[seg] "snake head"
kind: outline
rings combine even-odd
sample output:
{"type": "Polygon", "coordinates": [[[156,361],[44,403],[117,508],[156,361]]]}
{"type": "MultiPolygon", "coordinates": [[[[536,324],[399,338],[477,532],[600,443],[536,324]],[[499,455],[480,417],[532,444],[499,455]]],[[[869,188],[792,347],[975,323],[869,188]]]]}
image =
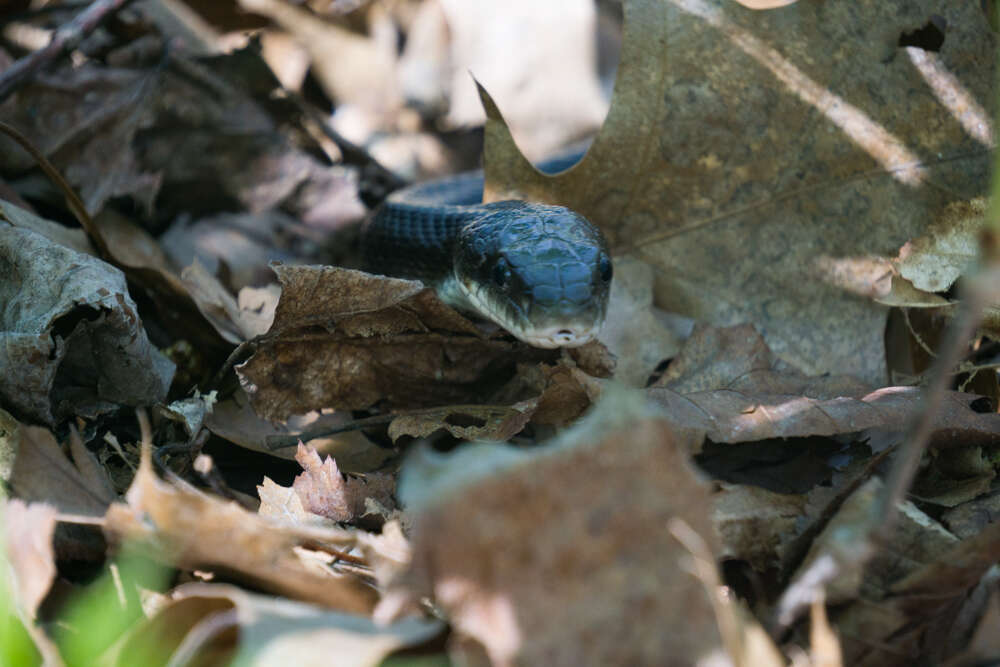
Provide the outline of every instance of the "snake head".
{"type": "Polygon", "coordinates": [[[606,242],[600,231],[583,217],[567,208],[520,202],[499,202],[482,206],[484,215],[461,229],[453,253],[455,282],[471,309],[487,317],[532,346],[547,348],[580,346],[594,339],[605,318],[612,275],[612,265],[606,242]]]}

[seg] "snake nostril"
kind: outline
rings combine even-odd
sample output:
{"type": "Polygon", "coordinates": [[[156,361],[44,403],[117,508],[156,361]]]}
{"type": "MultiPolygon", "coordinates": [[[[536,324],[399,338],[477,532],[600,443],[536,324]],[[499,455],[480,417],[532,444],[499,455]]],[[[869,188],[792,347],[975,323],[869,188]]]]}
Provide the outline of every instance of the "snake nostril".
{"type": "Polygon", "coordinates": [[[557,332],[557,337],[564,339],[572,339],[573,335],[572,331],[568,329],[563,329],[557,332]]]}

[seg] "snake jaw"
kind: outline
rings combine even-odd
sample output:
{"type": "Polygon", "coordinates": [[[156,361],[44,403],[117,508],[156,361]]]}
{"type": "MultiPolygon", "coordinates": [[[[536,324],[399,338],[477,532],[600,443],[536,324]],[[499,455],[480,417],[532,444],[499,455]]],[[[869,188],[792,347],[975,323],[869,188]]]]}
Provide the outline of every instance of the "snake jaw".
{"type": "Polygon", "coordinates": [[[501,304],[484,297],[484,290],[481,284],[455,276],[452,285],[452,293],[459,298],[455,300],[460,307],[484,316],[505,329],[520,340],[534,347],[547,349],[579,347],[595,339],[603,322],[603,308],[598,320],[590,324],[569,324],[565,322],[540,326],[534,325],[529,319],[523,308],[512,302],[501,304]]]}

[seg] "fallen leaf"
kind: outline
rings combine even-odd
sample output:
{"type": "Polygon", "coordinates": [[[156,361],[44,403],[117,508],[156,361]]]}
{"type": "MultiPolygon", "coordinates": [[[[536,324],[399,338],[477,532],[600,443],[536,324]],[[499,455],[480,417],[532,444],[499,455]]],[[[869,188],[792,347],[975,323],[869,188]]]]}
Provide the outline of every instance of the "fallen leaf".
{"type": "Polygon", "coordinates": [[[653,302],[653,269],[644,263],[628,257],[616,258],[607,316],[598,338],[617,359],[614,377],[628,386],[644,387],[660,362],[674,356],[681,347],[681,342],[672,330],[657,316],[653,302]]]}
{"type": "Polygon", "coordinates": [[[257,414],[272,421],[322,408],[363,409],[383,399],[394,407],[421,407],[488,398],[489,377],[511,372],[518,361],[552,359],[559,351],[545,351],[498,339],[485,339],[475,325],[442,303],[419,282],[380,277],[341,268],[274,265],[283,289],[272,327],[253,356],[236,370],[257,414]]]}
{"type": "Polygon", "coordinates": [[[986,226],[986,199],[977,198],[970,201],[953,203],[946,208],[938,220],[928,227],[925,234],[909,242],[901,249],[898,264],[899,275],[917,289],[933,293],[946,291],[979,260],[979,236],[986,226]]]}
{"type": "Polygon", "coordinates": [[[6,546],[6,556],[10,566],[16,591],[16,601],[29,619],[35,619],[40,605],[48,593],[56,574],[55,554],[52,546],[56,525],[56,507],[42,503],[27,504],[19,500],[8,501],[2,512],[2,523],[5,533],[3,542],[6,546]]]}
{"type": "Polygon", "coordinates": [[[383,473],[371,473],[362,478],[354,477],[344,478],[332,456],[323,460],[315,450],[300,443],[295,458],[303,468],[304,472],[296,476],[292,487],[300,498],[305,511],[339,522],[357,521],[367,514],[367,499],[373,499],[381,506],[391,509],[396,505],[393,496],[395,481],[392,477],[383,473]]]}
{"type": "Polygon", "coordinates": [[[339,104],[359,104],[368,112],[377,116],[388,115],[397,110],[402,102],[395,76],[396,54],[395,43],[388,43],[383,39],[361,35],[344,27],[326,21],[301,8],[274,0],[239,0],[240,6],[247,10],[269,17],[293,36],[310,53],[315,74],[330,97],[339,104]]]}
{"type": "MultiPolygon", "coordinates": [[[[205,426],[215,434],[237,445],[277,457],[293,459],[298,440],[306,438],[308,432],[330,429],[342,426],[353,419],[349,413],[341,412],[316,411],[303,415],[294,415],[283,422],[275,423],[257,416],[250,405],[250,401],[243,390],[239,389],[228,398],[216,404],[211,413],[206,416],[205,426]],[[275,449],[272,445],[273,438],[286,438],[288,446],[275,449]]],[[[391,450],[374,445],[358,430],[319,437],[309,437],[309,444],[321,453],[335,457],[341,470],[352,472],[366,472],[378,469],[393,454],[391,450]]]]}
{"type": "Polygon", "coordinates": [[[552,177],[537,173],[516,149],[494,103],[486,97],[486,202],[516,196],[569,206],[600,226],[618,251],[627,251],[654,266],[656,305],[714,325],[754,323],[778,356],[809,374],[846,373],[880,385],[886,374],[883,334],[887,309],[856,293],[879,294],[885,271],[869,270],[891,258],[906,241],[922,236],[948,203],[983,195],[989,186],[994,69],[991,33],[975,5],[949,6],[945,41],[938,52],[899,46],[901,36],[924,26],[942,7],[931,0],[879,2],[839,6],[801,2],[782,9],[753,13],[717,0],[633,0],[625,4],[625,36],[612,104],[604,125],[584,159],[569,171],[552,177]],[[850,292],[833,277],[840,269],[859,278],[850,292]]]}
{"type": "Polygon", "coordinates": [[[104,514],[108,506],[117,496],[107,487],[107,480],[83,475],[64,454],[52,433],[47,428],[20,426],[21,440],[10,483],[11,488],[15,496],[27,502],[45,503],[54,506],[62,513],[98,517],[104,514]]]}
{"type": "MultiPolygon", "coordinates": [[[[645,390],[652,400],[661,405],[677,427],[701,431],[714,443],[736,443],[778,438],[849,434],[869,430],[900,431],[922,410],[922,391],[914,387],[886,387],[870,392],[866,384],[847,376],[807,377],[776,358],[749,324],[723,329],[698,327],[657,385],[645,390]]],[[[1000,416],[974,411],[975,395],[949,391],[935,421],[932,441],[936,447],[974,446],[995,443],[1000,435],[1000,416]]]]}
{"type": "MultiPolygon", "coordinates": [[[[161,184],[160,175],[144,169],[132,145],[137,133],[150,126],[158,95],[159,78],[153,70],[104,67],[66,67],[52,73],[41,73],[33,77],[6,101],[0,114],[21,131],[47,156],[51,156],[58,169],[79,192],[89,213],[94,214],[112,197],[130,195],[149,210],[161,184]],[[47,109],[50,113],[39,114],[32,111],[39,108],[47,109]]],[[[4,169],[34,167],[34,160],[4,136],[1,140],[4,169]]]]}
{"type": "Polygon", "coordinates": [[[755,486],[723,484],[713,499],[713,513],[712,518],[722,546],[720,558],[738,558],[748,563],[759,572],[765,572],[779,563],[784,544],[797,534],[797,525],[805,511],[806,497],[796,494],[778,494],[755,486]]]}
{"type": "Polygon", "coordinates": [[[714,542],[708,517],[709,489],[690,469],[684,447],[665,420],[644,408],[637,395],[611,392],[591,415],[537,453],[516,452],[500,445],[462,448],[429,471],[415,459],[405,462],[399,495],[407,509],[416,513],[413,531],[413,563],[406,589],[413,595],[431,594],[448,614],[455,630],[482,643],[494,664],[692,664],[720,644],[712,609],[702,584],[683,569],[686,552],[665,529],[669,517],[681,517],[704,539],[714,542]]]}
{"type": "Polygon", "coordinates": [[[532,160],[542,160],[569,143],[589,135],[599,126],[607,111],[607,103],[601,90],[595,66],[597,44],[593,36],[597,27],[597,6],[585,0],[568,0],[557,5],[524,0],[508,0],[501,12],[487,0],[441,0],[440,4],[450,41],[448,82],[449,103],[446,121],[451,126],[466,127],[483,123],[483,114],[470,73],[490,88],[505,105],[513,128],[532,160]],[[509,35],[517,35],[518,48],[510,49],[509,35]]]}
{"type": "Polygon", "coordinates": [[[397,416],[389,425],[388,433],[393,442],[404,435],[421,438],[443,429],[456,438],[467,440],[487,440],[506,441],[522,430],[534,414],[539,400],[528,400],[508,406],[475,405],[461,406],[445,406],[439,409],[423,411],[419,414],[397,416]]]}
{"type": "Polygon", "coordinates": [[[305,541],[342,547],[352,545],[355,537],[347,531],[328,527],[306,526],[284,523],[248,512],[235,503],[220,500],[189,487],[175,487],[157,479],[152,470],[149,453],[144,453],[139,470],[126,496],[127,504],[116,503],[110,506],[105,516],[104,529],[109,538],[117,541],[130,540],[151,546],[151,555],[180,568],[193,569],[217,569],[236,574],[262,588],[293,598],[314,602],[344,611],[365,614],[371,611],[374,601],[371,591],[353,577],[340,575],[329,569],[320,570],[297,555],[295,548],[305,541]]]}
{"type": "Polygon", "coordinates": [[[0,303],[6,304],[0,319],[0,397],[18,416],[48,424],[76,414],[99,414],[113,409],[118,405],[148,405],[164,400],[175,366],[149,342],[121,271],[97,259],[52,242],[36,232],[0,223],[0,259],[17,279],[0,282],[0,303]]]}
{"type": "Polygon", "coordinates": [[[260,515],[276,518],[286,523],[294,524],[313,522],[317,517],[306,510],[302,501],[295,489],[279,485],[269,478],[265,477],[262,484],[257,486],[257,490],[260,501],[258,511],[260,515]]]}

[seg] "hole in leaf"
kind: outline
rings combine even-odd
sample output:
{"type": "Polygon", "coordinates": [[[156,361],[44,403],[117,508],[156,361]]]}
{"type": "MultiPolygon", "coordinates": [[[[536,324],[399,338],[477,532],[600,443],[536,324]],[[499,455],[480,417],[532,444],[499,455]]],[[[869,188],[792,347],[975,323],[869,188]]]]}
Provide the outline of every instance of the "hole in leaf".
{"type": "Polygon", "coordinates": [[[925,25],[913,31],[901,33],[898,43],[898,47],[916,47],[929,52],[939,52],[945,40],[945,31],[947,27],[947,22],[945,18],[936,14],[931,16],[925,25]]]}
{"type": "Polygon", "coordinates": [[[985,413],[992,413],[996,411],[991,399],[987,397],[980,397],[971,402],[969,406],[972,411],[982,414],[985,413]]]}
{"type": "Polygon", "coordinates": [[[481,428],[487,425],[487,420],[480,418],[471,415],[460,413],[448,414],[444,421],[449,425],[461,427],[474,427],[481,428]]]}

